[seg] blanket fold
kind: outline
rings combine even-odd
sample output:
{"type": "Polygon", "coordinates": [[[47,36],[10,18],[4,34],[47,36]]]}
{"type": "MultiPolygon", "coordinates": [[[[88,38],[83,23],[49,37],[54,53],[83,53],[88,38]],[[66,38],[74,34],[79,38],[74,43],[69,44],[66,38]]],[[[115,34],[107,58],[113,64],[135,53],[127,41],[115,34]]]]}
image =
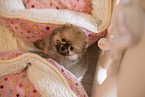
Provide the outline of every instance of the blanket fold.
{"type": "MultiPolygon", "coordinates": [[[[5,96],[8,95],[8,97],[11,95],[15,95],[13,94],[8,93],[5,91],[10,89],[14,91],[18,94],[22,96],[28,95],[29,91],[24,93],[23,92],[15,89],[20,88],[20,86],[14,85],[16,86],[10,84],[13,83],[17,83],[22,84],[26,86],[28,85],[29,88],[33,88],[37,90],[39,94],[36,96],[40,95],[43,97],[87,97],[87,95],[83,87],[76,77],[62,66],[60,65],[56,62],[51,59],[44,59],[39,56],[35,54],[29,53],[25,53],[18,51],[8,51],[4,52],[0,52],[0,76],[1,77],[0,82],[3,87],[6,87],[2,89],[0,89],[0,94],[1,96],[5,96]],[[22,74],[26,76],[27,76],[27,80],[23,80],[20,78],[22,74]],[[6,79],[8,80],[7,84],[5,80],[6,79]],[[15,80],[15,78],[19,79],[20,80],[15,80]]],[[[26,88],[24,86],[22,90],[26,88]]]]}

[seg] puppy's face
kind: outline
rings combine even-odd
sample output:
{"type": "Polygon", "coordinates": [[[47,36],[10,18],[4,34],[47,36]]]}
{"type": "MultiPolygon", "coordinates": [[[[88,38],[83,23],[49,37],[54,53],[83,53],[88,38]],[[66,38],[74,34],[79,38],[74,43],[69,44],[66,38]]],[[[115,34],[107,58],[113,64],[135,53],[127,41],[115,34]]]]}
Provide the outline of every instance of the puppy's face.
{"type": "Polygon", "coordinates": [[[87,42],[88,42],[86,34],[83,32],[82,31],[82,30],[75,26],[70,25],[72,26],[65,25],[67,26],[62,27],[64,28],[59,28],[54,31],[55,35],[54,33],[52,40],[55,46],[54,46],[59,54],[63,55],[64,56],[77,56],[83,53],[85,49],[87,46],[87,42]]]}
{"type": "MultiPolygon", "coordinates": [[[[59,56],[64,57],[66,58],[67,56],[70,60],[74,60],[76,59],[83,54],[87,46],[88,40],[86,34],[79,28],[75,26],[69,25],[65,25],[65,26],[61,28],[57,28],[56,31],[55,29],[53,35],[51,36],[47,39],[35,42],[34,45],[38,48],[44,50],[44,53],[50,54],[52,53],[59,56]]],[[[54,55],[50,55],[48,56],[52,56],[54,55]]]]}

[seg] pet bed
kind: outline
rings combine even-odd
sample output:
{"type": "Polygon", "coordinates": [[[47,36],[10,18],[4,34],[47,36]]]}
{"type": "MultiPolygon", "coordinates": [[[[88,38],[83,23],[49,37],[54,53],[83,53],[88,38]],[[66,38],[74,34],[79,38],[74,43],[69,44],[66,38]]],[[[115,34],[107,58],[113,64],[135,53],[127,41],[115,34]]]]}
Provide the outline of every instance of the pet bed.
{"type": "Polygon", "coordinates": [[[66,23],[75,25],[81,27],[83,31],[88,37],[89,42],[88,44],[89,46],[96,42],[99,38],[104,36],[106,32],[105,31],[108,26],[110,22],[113,1],[111,0],[80,0],[69,0],[64,1],[50,0],[0,0],[0,20],[1,26],[0,24],[1,31],[0,40],[0,50],[3,52],[0,52],[0,70],[1,68],[0,75],[1,79],[0,88],[0,95],[3,97],[9,97],[13,95],[18,97],[22,95],[22,96],[27,97],[31,95],[37,97],[37,96],[48,97],[88,97],[84,89],[81,84],[73,74],[72,74],[63,67],[58,64],[51,59],[46,60],[35,54],[29,53],[24,53],[20,51],[28,51],[29,46],[34,42],[38,40],[43,39],[50,36],[53,30],[66,24],[66,23]],[[7,51],[9,50],[20,50],[18,51],[7,51]]]}

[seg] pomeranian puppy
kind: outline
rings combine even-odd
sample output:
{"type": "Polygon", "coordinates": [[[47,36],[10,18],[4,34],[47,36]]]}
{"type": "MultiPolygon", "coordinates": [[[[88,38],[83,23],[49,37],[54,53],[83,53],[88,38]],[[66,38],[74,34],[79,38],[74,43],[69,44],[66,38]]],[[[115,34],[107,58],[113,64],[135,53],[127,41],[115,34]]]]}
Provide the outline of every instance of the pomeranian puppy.
{"type": "Polygon", "coordinates": [[[50,58],[54,60],[60,64],[61,65],[62,65],[76,76],[76,77],[81,79],[86,72],[88,66],[86,53],[87,49],[88,40],[87,36],[83,31],[82,33],[82,29],[78,27],[73,25],[68,25],[68,24],[64,26],[56,29],[56,30],[53,31],[53,35],[52,35],[48,38],[43,39],[45,40],[39,40],[34,43],[35,46],[43,51],[43,57],[48,58],[50,58]]]}

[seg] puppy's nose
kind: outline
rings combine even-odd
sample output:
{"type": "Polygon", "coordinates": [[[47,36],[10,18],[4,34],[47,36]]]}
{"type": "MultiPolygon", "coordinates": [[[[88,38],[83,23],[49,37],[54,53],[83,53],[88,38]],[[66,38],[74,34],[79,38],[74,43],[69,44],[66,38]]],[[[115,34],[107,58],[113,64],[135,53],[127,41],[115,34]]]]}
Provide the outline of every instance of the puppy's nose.
{"type": "Polygon", "coordinates": [[[66,44],[62,44],[64,45],[61,45],[60,52],[59,53],[63,55],[68,55],[69,51],[68,53],[68,47],[70,47],[66,44]]]}
{"type": "Polygon", "coordinates": [[[61,51],[65,51],[69,49],[68,48],[69,46],[67,44],[63,44],[61,47],[61,51]]]}
{"type": "Polygon", "coordinates": [[[65,48],[63,47],[62,46],[61,51],[65,51],[65,48]]]}

